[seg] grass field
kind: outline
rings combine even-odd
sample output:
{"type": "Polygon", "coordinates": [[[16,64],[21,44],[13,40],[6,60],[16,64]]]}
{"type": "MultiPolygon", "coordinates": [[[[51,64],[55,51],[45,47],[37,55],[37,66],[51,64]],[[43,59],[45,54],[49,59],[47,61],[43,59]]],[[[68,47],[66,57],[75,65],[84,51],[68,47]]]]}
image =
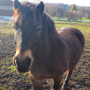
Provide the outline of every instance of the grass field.
{"type": "MultiPolygon", "coordinates": [[[[14,40],[13,36],[14,30],[13,31],[11,24],[10,26],[9,22],[5,22],[1,23],[0,21],[0,90],[29,90],[33,88],[31,81],[29,78],[29,77],[28,73],[22,74],[17,72],[14,66],[13,65],[13,60],[12,60],[15,53],[14,41],[12,40],[14,40]]],[[[80,60],[78,64],[75,72],[72,76],[69,82],[68,90],[90,90],[90,23],[86,23],[72,22],[67,22],[55,21],[55,25],[57,29],[63,27],[73,27],[77,28],[84,34],[85,40],[85,47],[82,55],[80,60]]],[[[53,81],[51,80],[45,80],[44,83],[46,85],[45,89],[49,90],[53,90],[52,87],[53,81]]],[[[64,78],[62,81],[63,82],[64,78]]]]}

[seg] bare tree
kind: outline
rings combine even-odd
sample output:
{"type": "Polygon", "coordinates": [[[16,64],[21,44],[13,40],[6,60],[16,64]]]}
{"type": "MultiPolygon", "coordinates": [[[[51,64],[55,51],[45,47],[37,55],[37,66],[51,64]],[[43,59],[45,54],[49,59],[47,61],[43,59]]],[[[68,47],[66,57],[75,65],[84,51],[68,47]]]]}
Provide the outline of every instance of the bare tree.
{"type": "Polygon", "coordinates": [[[86,16],[85,14],[86,18],[90,19],[90,7],[87,7],[86,12],[86,16]]]}
{"type": "Polygon", "coordinates": [[[45,5],[45,12],[49,14],[51,17],[55,17],[56,15],[57,10],[57,6],[53,4],[48,4],[50,3],[46,4],[45,5]]]}
{"type": "Polygon", "coordinates": [[[70,20],[77,21],[77,19],[81,19],[82,17],[81,13],[76,11],[73,11],[73,12],[69,10],[70,11],[66,11],[64,14],[65,17],[67,17],[67,20],[70,21],[70,20]]]}
{"type": "Polygon", "coordinates": [[[62,7],[58,6],[57,9],[56,16],[60,18],[61,17],[63,17],[64,11],[64,9],[62,7]]]}
{"type": "Polygon", "coordinates": [[[47,3],[46,5],[45,3],[45,12],[49,14],[51,17],[63,17],[64,11],[64,9],[60,6],[56,4],[47,3]]]}

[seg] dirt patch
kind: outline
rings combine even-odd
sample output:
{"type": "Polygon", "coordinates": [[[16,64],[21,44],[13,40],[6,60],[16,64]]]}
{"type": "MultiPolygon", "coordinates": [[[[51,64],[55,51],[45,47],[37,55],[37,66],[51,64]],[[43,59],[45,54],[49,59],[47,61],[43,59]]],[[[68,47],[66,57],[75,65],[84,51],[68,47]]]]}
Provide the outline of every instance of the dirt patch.
{"type": "MultiPolygon", "coordinates": [[[[14,66],[13,65],[13,60],[12,60],[15,53],[13,33],[13,30],[12,29],[8,30],[4,29],[1,29],[0,32],[0,90],[33,90],[33,86],[30,79],[29,80],[29,75],[28,73],[24,73],[22,74],[17,72],[14,66]]],[[[75,72],[72,76],[69,82],[68,88],[65,90],[90,90],[90,44],[87,40],[86,42],[86,45],[81,58],[78,64],[75,72]]],[[[52,90],[53,83],[52,79],[48,80],[44,80],[43,82],[44,86],[44,89],[49,90],[51,89],[52,90]]],[[[62,82],[62,84],[64,80],[63,78],[62,82]]]]}

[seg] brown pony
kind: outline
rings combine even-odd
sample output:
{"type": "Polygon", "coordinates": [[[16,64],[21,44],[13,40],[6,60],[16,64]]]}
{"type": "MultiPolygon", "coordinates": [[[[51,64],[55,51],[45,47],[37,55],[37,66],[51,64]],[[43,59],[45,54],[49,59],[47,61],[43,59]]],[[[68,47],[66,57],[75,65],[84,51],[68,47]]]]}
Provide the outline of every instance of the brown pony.
{"type": "Polygon", "coordinates": [[[34,90],[43,90],[43,85],[42,80],[45,79],[49,79],[53,78],[54,82],[53,88],[55,89],[53,90],[59,90],[61,79],[62,81],[62,77],[65,72],[68,71],[67,76],[64,83],[62,87],[63,89],[68,86],[68,81],[73,71],[79,60],[84,47],[84,37],[83,35],[78,29],[70,27],[62,28],[57,31],[56,32],[55,26],[53,21],[44,11],[44,4],[45,3],[41,2],[37,5],[27,2],[21,4],[18,0],[14,0],[14,9],[15,15],[14,13],[15,21],[15,22],[13,26],[15,28],[14,39],[15,43],[16,53],[13,59],[14,59],[14,64],[19,72],[28,72],[29,70],[30,77],[34,86],[34,90]]]}

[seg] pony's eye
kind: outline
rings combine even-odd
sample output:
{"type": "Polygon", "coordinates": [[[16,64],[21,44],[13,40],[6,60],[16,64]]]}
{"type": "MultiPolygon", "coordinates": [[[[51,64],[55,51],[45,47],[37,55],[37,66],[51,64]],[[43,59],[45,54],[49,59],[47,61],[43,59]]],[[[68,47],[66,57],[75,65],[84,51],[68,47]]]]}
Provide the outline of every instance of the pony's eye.
{"type": "Polygon", "coordinates": [[[39,34],[41,32],[42,26],[38,26],[37,29],[39,34]]]}
{"type": "Polygon", "coordinates": [[[13,27],[15,29],[17,29],[18,25],[18,22],[14,22],[13,27]]]}
{"type": "Polygon", "coordinates": [[[15,29],[15,25],[13,25],[14,30],[15,29]]]}
{"type": "Polygon", "coordinates": [[[15,29],[16,25],[15,26],[15,21],[13,24],[13,28],[15,29]]]}

